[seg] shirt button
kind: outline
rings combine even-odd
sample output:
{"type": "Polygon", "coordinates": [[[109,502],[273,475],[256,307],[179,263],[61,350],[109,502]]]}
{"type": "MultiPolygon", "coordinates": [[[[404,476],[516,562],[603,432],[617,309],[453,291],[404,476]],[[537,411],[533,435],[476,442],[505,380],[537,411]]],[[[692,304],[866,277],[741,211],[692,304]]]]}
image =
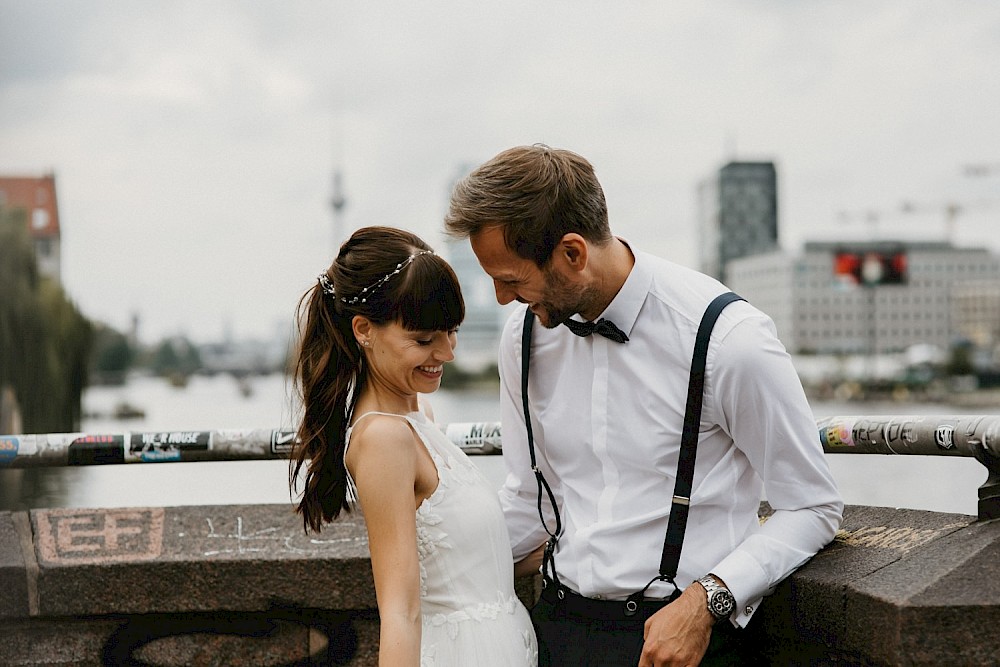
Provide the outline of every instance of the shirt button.
{"type": "Polygon", "coordinates": [[[752,606],[747,606],[745,609],[745,613],[746,615],[750,615],[752,614],[754,610],[752,606]]]}
{"type": "Polygon", "coordinates": [[[603,596],[603,595],[598,594],[593,596],[594,598],[595,599],[600,600],[604,599],[603,596]]]}

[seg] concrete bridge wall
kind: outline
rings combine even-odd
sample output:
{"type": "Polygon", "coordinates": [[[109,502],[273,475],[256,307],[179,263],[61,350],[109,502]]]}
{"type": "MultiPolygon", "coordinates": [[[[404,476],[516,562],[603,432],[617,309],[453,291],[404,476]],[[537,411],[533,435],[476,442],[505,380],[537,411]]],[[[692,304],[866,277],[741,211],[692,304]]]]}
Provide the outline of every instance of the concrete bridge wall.
{"type": "MultiPolygon", "coordinates": [[[[28,513],[0,513],[0,665],[376,665],[378,622],[363,521],[355,515],[330,526],[320,536],[306,536],[290,507],[274,505],[163,508],[34,510],[28,513]]],[[[996,575],[1000,552],[1000,522],[976,522],[975,517],[883,508],[849,506],[837,540],[776,589],[754,620],[763,650],[772,664],[851,665],[1000,665],[1000,579],[996,575]]],[[[518,581],[519,594],[530,604],[536,581],[518,581]]]]}

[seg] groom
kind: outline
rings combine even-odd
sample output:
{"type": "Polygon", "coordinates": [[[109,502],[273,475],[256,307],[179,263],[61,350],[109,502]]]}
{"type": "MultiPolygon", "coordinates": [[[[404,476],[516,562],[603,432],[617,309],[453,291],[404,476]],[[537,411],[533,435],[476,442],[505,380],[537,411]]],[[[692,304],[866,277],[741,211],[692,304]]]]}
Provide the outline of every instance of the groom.
{"type": "Polygon", "coordinates": [[[500,493],[517,562],[546,542],[543,595],[533,610],[543,665],[641,665],[747,664],[754,650],[744,629],[767,592],[830,541],[840,524],[843,505],[817,438],[814,419],[793,366],[768,317],[744,301],[733,302],[721,314],[710,337],[691,493],[674,495],[695,333],[708,303],[727,289],[710,277],[642,252],[636,244],[611,234],[603,191],[589,162],[573,152],[537,145],[512,148],[489,160],[456,185],[444,226],[452,237],[468,238],[483,270],[493,279],[498,303],[521,302],[503,330],[499,353],[503,453],[509,476],[500,493]],[[687,508],[688,517],[675,576],[664,576],[665,535],[673,507],[687,508]],[[762,526],[756,512],[764,495],[775,512],[762,526]],[[538,321],[522,348],[525,315],[538,321]]]}

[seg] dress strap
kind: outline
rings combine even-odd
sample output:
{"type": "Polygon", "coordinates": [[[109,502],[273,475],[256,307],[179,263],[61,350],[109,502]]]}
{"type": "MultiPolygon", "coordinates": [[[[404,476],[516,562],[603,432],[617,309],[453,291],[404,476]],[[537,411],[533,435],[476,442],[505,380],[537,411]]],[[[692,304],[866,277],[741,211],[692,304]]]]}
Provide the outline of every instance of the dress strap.
{"type": "Polygon", "coordinates": [[[355,427],[361,420],[370,415],[381,415],[394,417],[398,417],[406,419],[406,415],[376,411],[369,411],[361,415],[346,429],[344,447],[344,451],[342,461],[346,475],[347,488],[346,493],[347,499],[352,505],[357,506],[359,502],[356,484],[346,464],[346,457],[353,431],[355,427]]]}
{"type": "Polygon", "coordinates": [[[394,417],[398,417],[406,419],[407,415],[377,411],[370,411],[365,413],[364,413],[354,420],[354,423],[348,427],[346,437],[349,441],[350,434],[358,423],[363,419],[371,415],[381,415],[394,417]]]}
{"type": "Polygon", "coordinates": [[[428,451],[433,458],[434,452],[416,426],[417,420],[414,419],[413,415],[418,414],[422,416],[423,412],[405,414],[393,413],[378,411],[369,411],[361,415],[346,429],[345,438],[343,460],[342,458],[347,480],[347,497],[350,502],[357,505],[358,501],[358,497],[356,485],[351,474],[346,464],[346,457],[353,431],[361,420],[371,415],[377,415],[402,418],[407,422],[413,432],[428,451]]]}

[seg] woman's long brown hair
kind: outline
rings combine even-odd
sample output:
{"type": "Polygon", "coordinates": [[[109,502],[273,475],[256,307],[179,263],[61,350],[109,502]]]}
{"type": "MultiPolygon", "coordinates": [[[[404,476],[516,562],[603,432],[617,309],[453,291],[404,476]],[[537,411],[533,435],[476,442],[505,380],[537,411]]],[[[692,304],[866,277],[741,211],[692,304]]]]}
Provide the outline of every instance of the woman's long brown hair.
{"type": "Polygon", "coordinates": [[[295,510],[303,516],[304,530],[319,532],[323,524],[350,510],[344,461],[346,431],[353,415],[354,407],[369,378],[363,355],[352,331],[352,318],[361,314],[378,326],[397,321],[406,329],[417,331],[438,331],[456,329],[465,317],[464,303],[456,274],[446,262],[435,254],[421,254],[406,263],[412,254],[431,248],[411,232],[387,227],[369,227],[358,230],[344,244],[324,276],[336,293],[328,295],[319,281],[302,296],[296,310],[300,341],[295,359],[294,376],[303,411],[289,473],[289,484],[294,494],[303,465],[306,469],[302,495],[295,510]]]}

